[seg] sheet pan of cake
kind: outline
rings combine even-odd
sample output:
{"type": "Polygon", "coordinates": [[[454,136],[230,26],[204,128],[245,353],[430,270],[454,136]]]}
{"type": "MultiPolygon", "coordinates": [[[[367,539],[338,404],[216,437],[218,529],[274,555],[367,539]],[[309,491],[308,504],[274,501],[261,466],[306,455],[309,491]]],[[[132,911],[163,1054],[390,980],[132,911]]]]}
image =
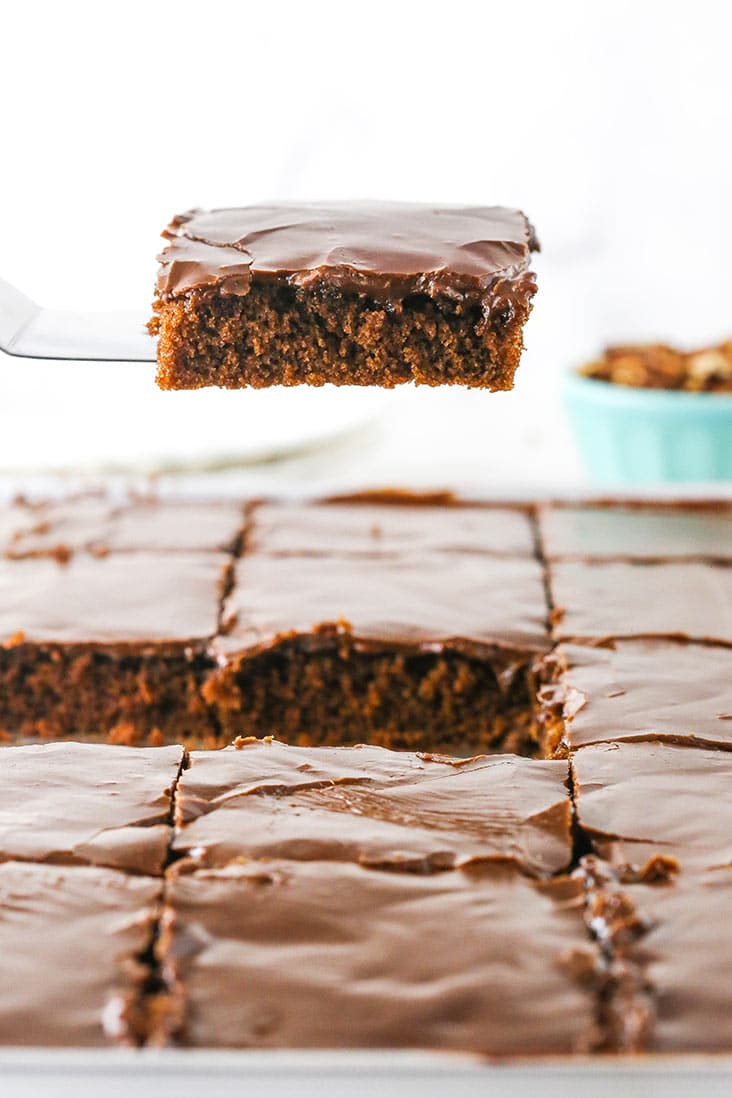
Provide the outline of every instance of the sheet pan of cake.
{"type": "MultiPolygon", "coordinates": [[[[140,751],[150,762],[140,780],[120,782],[120,787],[136,791],[112,810],[123,815],[101,821],[88,788],[73,799],[79,810],[66,820],[67,829],[52,851],[42,823],[54,816],[44,803],[34,818],[41,821],[30,839],[0,825],[0,841],[5,859],[25,858],[51,873],[44,885],[59,903],[58,864],[70,864],[81,850],[88,879],[74,898],[80,919],[88,914],[79,907],[107,888],[114,873],[134,874],[135,894],[130,900],[131,922],[140,925],[139,913],[161,898],[144,893],[146,879],[155,877],[172,849],[183,865],[193,864],[192,873],[174,872],[169,885],[171,901],[188,912],[188,930],[181,938],[159,932],[160,957],[169,949],[185,982],[195,987],[197,955],[220,929],[220,923],[206,921],[212,894],[217,914],[231,901],[233,883],[239,889],[231,916],[236,921],[240,897],[250,904],[252,891],[262,889],[262,874],[251,872],[251,864],[283,857],[291,859],[287,882],[301,890],[291,911],[305,928],[309,923],[314,936],[327,930],[320,915],[314,922],[312,896],[336,896],[337,919],[331,920],[330,936],[345,925],[352,940],[369,939],[362,934],[363,912],[369,912],[376,926],[386,927],[393,903],[414,904],[414,934],[429,943],[433,963],[448,965],[454,948],[469,996],[479,1000],[481,979],[498,979],[502,954],[521,958],[524,1033],[534,1028],[551,1048],[556,1021],[558,1056],[523,1059],[519,1041],[513,1054],[496,1059],[445,1053],[335,1051],[329,1052],[239,1051],[207,1049],[204,1025],[197,1048],[123,1049],[0,1048],[0,1074],[4,1093],[13,1098],[34,1094],[76,1096],[129,1093],[184,1098],[207,1085],[223,1096],[262,1086],[271,1095],[340,1095],[345,1091],[363,1097],[385,1091],[427,1098],[448,1088],[457,1095],[492,1094],[523,1098],[530,1095],[612,1094],[682,1096],[727,1094],[732,1084],[732,1059],[715,1051],[726,1046],[724,1035],[730,1022],[714,997],[715,981],[723,981],[729,951],[724,946],[732,919],[732,884],[727,878],[732,858],[732,797],[726,766],[731,741],[728,652],[732,645],[729,633],[727,576],[732,550],[727,511],[732,494],[717,487],[686,492],[623,493],[623,498],[597,500],[596,493],[563,493],[555,511],[544,508],[539,520],[543,561],[548,570],[554,612],[560,602],[565,613],[554,615],[541,729],[548,747],[540,759],[522,758],[514,740],[499,741],[499,752],[514,752],[509,784],[521,802],[507,803],[502,762],[500,802],[489,822],[498,835],[481,878],[453,887],[452,879],[476,858],[476,819],[467,821],[466,797],[474,787],[489,801],[498,764],[495,759],[480,767],[452,766],[439,757],[407,766],[408,776],[393,774],[392,748],[405,749],[400,740],[365,750],[354,763],[356,748],[332,748],[328,754],[310,758],[309,752],[328,748],[281,748],[261,740],[219,752],[202,743],[181,771],[182,759],[166,728],[160,730],[161,739],[170,745],[140,751]],[[577,1039],[574,1047],[598,1047],[593,1034],[582,1032],[589,1000],[598,996],[595,961],[609,962],[612,970],[607,987],[608,1008],[602,1020],[616,1047],[625,1047],[614,1026],[644,1026],[649,965],[661,959],[653,979],[674,979],[687,995],[695,979],[702,989],[700,1001],[689,1008],[690,1031],[680,1038],[675,1007],[658,1024],[658,1053],[640,1052],[632,1056],[567,1054],[562,1043],[569,1027],[577,1039]],[[250,769],[260,775],[270,767],[272,782],[288,789],[293,819],[276,804],[266,828],[277,835],[277,854],[258,838],[257,819],[248,817],[249,805],[223,811],[217,799],[241,791],[242,773],[253,759],[250,769]],[[348,826],[323,832],[321,816],[334,806],[310,801],[287,775],[311,771],[319,766],[332,787],[343,781],[378,785],[379,810],[361,788],[358,803],[349,803],[348,826]],[[397,808],[405,787],[413,819],[428,811],[423,793],[433,776],[422,773],[425,767],[439,773],[446,812],[454,824],[429,824],[430,837],[414,825],[400,834],[384,831],[384,807],[392,797],[397,808]],[[594,930],[601,945],[596,959],[589,960],[580,939],[586,935],[577,913],[579,903],[591,905],[594,930]],[[679,504],[689,500],[685,522],[664,523],[663,509],[652,508],[653,520],[638,522],[646,513],[642,503],[679,504]],[[578,859],[572,846],[577,826],[588,843],[580,873],[558,882],[563,866],[578,859]],[[378,884],[362,888],[360,871],[354,875],[348,864],[354,850],[378,884]],[[478,925],[494,927],[487,936],[492,966],[483,971],[478,925]],[[559,936],[567,947],[561,974],[542,950],[550,946],[556,957],[559,936]],[[172,788],[167,771],[178,775],[174,782],[177,819],[161,791],[172,788]],[[494,908],[474,907],[476,894],[487,887],[494,908]],[[593,577],[606,569],[601,591],[582,569],[591,561],[593,577]],[[654,724],[645,726],[637,713],[651,706],[654,724]],[[319,878],[318,861],[340,867],[319,878]],[[571,784],[575,817],[570,814],[565,789],[571,784]],[[708,1055],[687,1055],[689,1047],[711,1050],[708,1055]],[[206,894],[196,895],[197,881],[206,879],[206,894]],[[437,921],[421,918],[426,908],[436,911],[437,921]],[[149,815],[154,802],[162,812],[158,820],[149,815]],[[525,928],[529,927],[532,946],[526,951],[525,928]],[[670,590],[683,593],[671,600],[665,597],[670,590]],[[199,937],[191,949],[191,926],[199,937]],[[612,593],[610,611],[602,593],[612,593]],[[145,834],[141,844],[139,828],[143,819],[145,834]],[[506,931],[502,939],[494,934],[502,926],[506,931]],[[236,768],[235,783],[226,769],[236,768]],[[657,682],[654,677],[659,666],[664,669],[657,682]],[[311,830],[301,830],[305,816],[311,830]],[[67,842],[66,855],[57,844],[67,842]],[[258,756],[266,759],[263,772],[258,756]],[[453,821],[462,817],[463,829],[453,821]]],[[[313,555],[309,540],[323,535],[317,524],[288,527],[287,500],[302,501],[305,495],[298,488],[264,491],[248,482],[246,488],[233,485],[216,521],[197,527],[205,544],[185,551],[193,558],[222,551],[220,545],[231,542],[228,530],[242,500],[257,497],[273,498],[274,509],[251,546],[281,563],[288,555],[277,548],[277,537],[304,539],[297,572],[301,577],[313,555]]],[[[495,649],[510,645],[513,657],[522,644],[533,660],[545,653],[535,634],[536,618],[532,613],[532,583],[520,570],[508,579],[524,593],[512,602],[510,622],[503,615],[491,623],[489,639],[473,630],[471,654],[497,660],[495,649]]],[[[122,562],[131,551],[125,539],[141,536],[136,520],[127,522],[126,486],[121,483],[111,490],[117,501],[114,524],[109,525],[105,497],[100,497],[105,540],[101,553],[94,532],[100,522],[99,496],[82,518],[83,551],[70,548],[70,555],[122,562]]],[[[380,993],[368,998],[365,1014],[346,997],[344,1016],[359,1017],[358,1026],[376,1034],[371,1046],[378,1049],[389,1021],[389,998],[380,993]]],[[[166,500],[195,499],[209,503],[224,496],[219,480],[198,479],[184,483],[164,483],[155,490],[166,500]]],[[[524,546],[520,527],[500,526],[500,538],[508,541],[488,550],[485,560],[530,559],[531,547],[524,546]]],[[[393,959],[393,972],[403,970],[411,981],[419,980],[420,972],[404,961],[405,941],[377,934],[365,946],[393,959]]],[[[276,1014],[287,997],[298,993],[298,975],[289,976],[285,949],[278,962],[282,979],[262,995],[276,1014]]],[[[456,494],[459,499],[503,505],[537,503],[534,493],[483,493],[468,485],[456,494]]],[[[21,542],[17,563],[54,557],[53,520],[49,529],[43,521],[29,534],[42,540],[26,557],[21,542]]],[[[403,1042],[438,1047],[439,1041],[424,1040],[436,1019],[415,1009],[413,1037],[403,1042]]],[[[329,528],[327,536],[344,559],[359,556],[347,539],[363,534],[329,528]]],[[[210,1043],[226,1045],[227,1008],[223,998],[217,1009],[208,1008],[222,1039],[214,1034],[210,1043]]],[[[475,554],[475,545],[431,544],[427,555],[475,554]]],[[[235,649],[238,659],[248,643],[246,631],[230,632],[235,644],[221,647],[222,666],[235,649]]],[[[218,727],[227,727],[227,739],[247,739],[234,716],[229,730],[225,705],[217,718],[218,727]]],[[[342,486],[320,484],[307,491],[307,499],[342,493],[342,486]]],[[[302,1044],[322,1042],[322,1032],[307,1022],[302,1044]]],[[[64,949],[63,934],[48,954],[47,983],[53,986],[53,948],[64,949]]],[[[80,759],[96,747],[88,743],[72,766],[76,777],[85,772],[80,759]]],[[[435,541],[444,535],[421,528],[408,536],[435,541]]],[[[336,1046],[346,1044],[336,1012],[332,1018],[336,1046]]],[[[42,483],[25,485],[29,498],[46,496],[42,483]]],[[[118,752],[108,751],[104,761],[113,780],[118,752]]],[[[166,539],[159,524],[146,525],[146,537],[166,539]]],[[[122,1008],[104,1021],[108,1033],[122,1020],[122,1008]]],[[[25,762],[19,759],[14,781],[22,791],[25,762]]],[[[469,540],[477,535],[470,522],[458,535],[469,540]]],[[[308,1013],[318,1014],[318,994],[309,997],[308,1013]]],[[[249,602],[233,615],[241,622],[252,610],[249,602]]],[[[40,756],[26,759],[29,771],[38,772],[40,756]]],[[[500,1009],[491,1016],[498,1035],[502,1024],[500,1009]]],[[[298,1021],[287,1043],[297,1049],[298,1021]]],[[[490,539],[496,534],[486,525],[477,536],[490,539]]],[[[392,816],[389,827],[403,826],[403,815],[392,816]]],[[[386,546],[390,570],[398,552],[386,546]]],[[[287,632],[277,619],[270,629],[276,634],[287,632]]],[[[393,537],[387,520],[378,537],[393,537]]],[[[276,872],[267,871],[267,884],[280,882],[276,872]]],[[[310,958],[313,974],[321,962],[316,952],[310,958]]],[[[440,617],[428,620],[429,628],[444,627],[440,617]]],[[[279,916],[264,908],[264,924],[279,916]]],[[[141,953],[133,938],[128,948],[133,956],[141,953]]],[[[267,1033],[267,1010],[257,1024],[267,1033]]],[[[255,966],[249,969],[249,981],[259,978],[255,966]]],[[[478,843],[485,854],[486,835],[480,834],[478,843]]],[[[166,636],[166,658],[175,652],[166,636]]],[[[256,586],[269,582],[255,574],[256,586]]],[[[127,765],[129,747],[120,750],[127,765]]],[[[69,561],[54,558],[56,568],[69,561]]],[[[174,557],[166,542],[162,551],[174,557]]],[[[25,884],[18,879],[16,896],[25,884]]],[[[506,1001],[508,1014],[516,1006],[506,1001]]],[[[48,1047],[54,1043],[51,1025],[48,1047]]],[[[201,580],[207,590],[210,576],[201,580]]],[[[442,506],[436,495],[432,506],[442,506]]],[[[193,569],[191,583],[199,582],[193,569]]],[[[264,933],[257,923],[256,937],[264,933]]],[[[80,590],[88,584],[84,574],[80,590]]]]}

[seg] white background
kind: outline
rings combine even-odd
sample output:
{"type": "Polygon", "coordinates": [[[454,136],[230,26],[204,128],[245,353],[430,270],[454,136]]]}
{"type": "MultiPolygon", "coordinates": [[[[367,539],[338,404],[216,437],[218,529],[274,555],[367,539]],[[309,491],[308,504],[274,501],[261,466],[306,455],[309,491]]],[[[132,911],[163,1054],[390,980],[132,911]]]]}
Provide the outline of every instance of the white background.
{"type": "MultiPolygon", "coordinates": [[[[732,175],[732,77],[729,6],[720,2],[511,2],[271,2],[44,3],[28,0],[2,7],[0,214],[0,273],[46,304],[66,308],[149,307],[159,231],[174,211],[279,198],[373,197],[518,205],[537,225],[544,252],[537,262],[540,285],[517,390],[507,395],[424,392],[388,396],[381,432],[362,446],[358,474],[374,479],[456,479],[469,471],[487,481],[533,474],[579,477],[556,398],[558,373],[611,339],[659,338],[688,343],[710,341],[732,333],[729,194],[732,175]],[[405,433],[399,448],[394,439],[397,423],[405,433]]],[[[34,389],[46,441],[58,453],[95,418],[129,413],[129,396],[146,408],[148,375],[117,372],[80,388],[70,367],[52,383],[42,370],[34,389]],[[43,418],[39,403],[50,398],[54,414],[43,418]]],[[[0,467],[13,466],[1,409],[11,367],[0,362],[0,467]]],[[[34,412],[15,403],[12,427],[34,426],[34,412]]],[[[211,415],[201,403],[201,432],[216,437],[211,415]]],[[[165,436],[169,407],[150,404],[165,436]]],[[[294,475],[314,476],[312,463],[298,464],[294,475]]],[[[139,432],[149,436],[150,420],[141,415],[139,432]]]]}

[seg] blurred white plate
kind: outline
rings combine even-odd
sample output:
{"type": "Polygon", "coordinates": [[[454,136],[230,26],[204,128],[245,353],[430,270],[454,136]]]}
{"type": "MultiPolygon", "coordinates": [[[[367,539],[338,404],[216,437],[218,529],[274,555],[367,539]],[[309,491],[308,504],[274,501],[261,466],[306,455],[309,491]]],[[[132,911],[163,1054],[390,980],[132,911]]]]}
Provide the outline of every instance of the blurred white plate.
{"type": "Polygon", "coordinates": [[[214,389],[162,393],[155,385],[152,366],[32,360],[0,356],[0,472],[163,472],[187,469],[202,469],[270,460],[332,442],[365,426],[376,417],[386,397],[381,391],[366,388],[306,387],[226,391],[214,389]]]}

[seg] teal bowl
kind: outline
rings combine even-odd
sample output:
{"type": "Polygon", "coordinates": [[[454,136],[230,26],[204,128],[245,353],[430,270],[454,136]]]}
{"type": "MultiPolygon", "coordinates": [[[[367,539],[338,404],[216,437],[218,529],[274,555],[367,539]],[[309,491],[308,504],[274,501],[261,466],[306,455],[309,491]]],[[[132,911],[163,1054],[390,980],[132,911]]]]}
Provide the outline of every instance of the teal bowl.
{"type": "Polygon", "coordinates": [[[565,375],[563,390],[564,401],[585,466],[592,479],[598,482],[636,484],[668,482],[732,481],[732,394],[693,393],[684,391],[635,388],[583,377],[575,372],[565,375]]]}

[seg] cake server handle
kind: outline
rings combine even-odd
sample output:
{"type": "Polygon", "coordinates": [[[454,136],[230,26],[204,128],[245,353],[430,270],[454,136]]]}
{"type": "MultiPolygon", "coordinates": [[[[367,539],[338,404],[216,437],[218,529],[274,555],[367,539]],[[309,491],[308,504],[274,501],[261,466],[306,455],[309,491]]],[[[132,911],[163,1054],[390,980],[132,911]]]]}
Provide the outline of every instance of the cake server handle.
{"type": "Polygon", "coordinates": [[[122,312],[81,312],[54,310],[42,307],[5,280],[0,279],[0,350],[6,354],[25,358],[122,362],[155,362],[155,341],[146,330],[144,317],[140,313],[122,312]]]}

